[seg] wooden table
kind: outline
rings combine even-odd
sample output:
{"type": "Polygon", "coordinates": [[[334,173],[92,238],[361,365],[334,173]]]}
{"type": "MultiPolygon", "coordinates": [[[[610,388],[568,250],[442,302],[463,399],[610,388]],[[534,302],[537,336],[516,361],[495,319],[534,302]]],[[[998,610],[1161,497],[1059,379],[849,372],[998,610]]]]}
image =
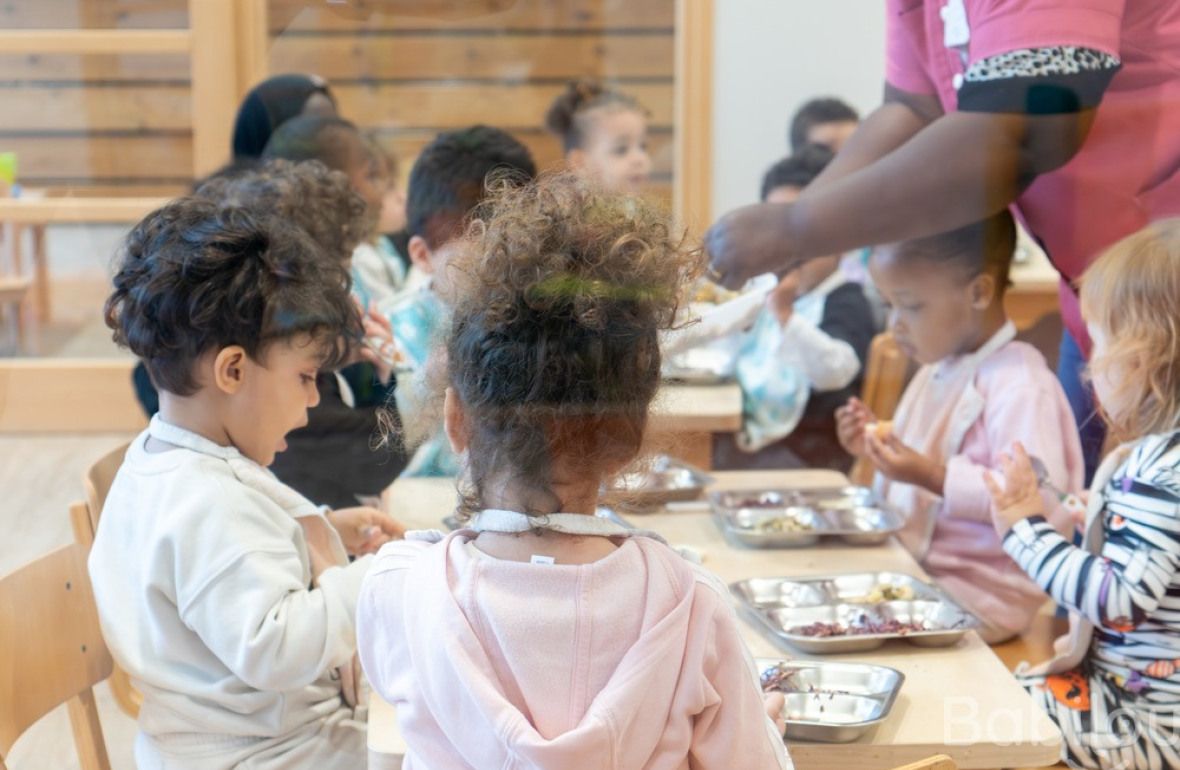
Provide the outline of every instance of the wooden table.
{"type": "MultiPolygon", "coordinates": [[[[907,678],[888,720],[857,742],[845,744],[792,743],[788,749],[799,770],[838,768],[893,768],[934,754],[949,753],[961,768],[1038,767],[1056,763],[1062,742],[1055,725],[1039,710],[992,651],[972,632],[952,648],[922,649],[894,641],[876,651],[833,658],[886,665],[902,671],[907,678]]],[[[895,571],[925,577],[920,567],[901,546],[892,541],[880,547],[829,546],[795,550],[751,550],[727,545],[708,513],[661,513],[632,517],[635,523],[662,533],[671,543],[692,545],[704,554],[704,565],[728,582],[755,576],[814,575],[858,571],[895,571]]],[[[441,479],[409,479],[396,481],[386,493],[386,508],[412,527],[439,527],[439,520],[454,508],[454,485],[441,479]]],[[[396,767],[404,748],[392,708],[374,695],[369,718],[370,768],[396,767]]],[[[837,485],[844,481],[843,475],[828,471],[718,472],[716,488],[837,485]]],[[[755,656],[804,656],[778,648],[743,619],[744,636],[755,656]]]]}
{"type": "Polygon", "coordinates": [[[717,385],[681,385],[665,384],[656,396],[649,424],[649,449],[670,454],[705,469],[712,467],[712,434],[739,432],[742,424],[742,397],[740,387],[734,383],[717,385]]]}

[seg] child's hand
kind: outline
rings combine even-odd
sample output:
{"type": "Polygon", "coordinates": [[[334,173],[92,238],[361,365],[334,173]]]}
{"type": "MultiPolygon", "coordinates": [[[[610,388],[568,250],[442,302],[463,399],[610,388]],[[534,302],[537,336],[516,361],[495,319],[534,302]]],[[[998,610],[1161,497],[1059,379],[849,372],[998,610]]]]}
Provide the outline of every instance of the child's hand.
{"type": "Polygon", "coordinates": [[[769,295],[767,301],[769,307],[781,325],[785,325],[789,320],[793,312],[793,305],[798,297],[798,289],[800,282],[800,272],[798,268],[787,273],[769,295]]]}
{"type": "Polygon", "coordinates": [[[893,481],[916,485],[938,495],[942,495],[946,471],[945,466],[909,447],[892,433],[882,436],[875,432],[866,432],[864,442],[866,455],[878,470],[893,481]]]}
{"type": "Polygon", "coordinates": [[[1017,522],[1044,512],[1044,505],[1035,473],[1023,445],[1015,441],[1012,456],[1002,452],[999,457],[1005,486],[1000,487],[988,472],[983,472],[983,479],[993,499],[993,524],[1002,538],[1017,522]]]}
{"type": "Polygon", "coordinates": [[[841,445],[851,456],[858,457],[865,457],[865,426],[876,421],[876,416],[858,399],[854,397],[849,400],[847,404],[836,411],[837,435],[841,445]]]}
{"type": "Polygon", "coordinates": [[[785,706],[785,700],[784,695],[780,692],[771,692],[763,695],[766,712],[773,722],[779,735],[784,735],[786,726],[783,714],[785,706]]]}
{"type": "Polygon", "coordinates": [[[327,515],[328,520],[338,532],[348,553],[355,556],[377,551],[380,547],[391,540],[403,537],[406,530],[404,526],[385,513],[375,508],[361,506],[330,511],[327,515]]]}
{"type": "Polygon", "coordinates": [[[388,383],[401,356],[393,337],[392,327],[387,317],[377,310],[375,303],[371,304],[367,311],[363,310],[358,303],[358,310],[361,314],[365,338],[364,342],[358,349],[358,359],[372,363],[382,384],[388,383]]]}

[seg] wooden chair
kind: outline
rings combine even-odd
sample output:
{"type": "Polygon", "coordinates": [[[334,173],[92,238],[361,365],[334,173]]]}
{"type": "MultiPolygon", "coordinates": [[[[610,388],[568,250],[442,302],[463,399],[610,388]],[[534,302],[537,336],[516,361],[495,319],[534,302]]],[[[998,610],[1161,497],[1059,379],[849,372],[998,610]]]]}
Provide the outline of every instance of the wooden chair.
{"type": "Polygon", "coordinates": [[[936,755],[893,769],[896,770],[957,770],[957,765],[949,756],[943,755],[936,755]]]}
{"type": "MultiPolygon", "coordinates": [[[[870,346],[861,399],[870,410],[880,419],[886,420],[891,419],[908,381],[912,364],[897,345],[890,332],[886,331],[876,336],[870,346]]],[[[864,485],[871,483],[873,474],[871,463],[859,458],[849,474],[854,483],[864,485]]]]}
{"type": "Polygon", "coordinates": [[[4,319],[2,323],[10,328],[8,347],[13,355],[23,354],[25,347],[25,300],[33,282],[27,277],[0,275],[0,319],[4,319]]]}
{"type": "MultiPolygon", "coordinates": [[[[107,494],[129,446],[129,442],[111,450],[97,461],[86,471],[83,480],[87,501],[79,512],[71,511],[76,539],[88,548],[93,543],[107,494]]],[[[123,711],[133,718],[137,718],[143,699],[142,694],[134,687],[127,672],[113,663],[109,684],[116,702],[123,711]]]]}
{"type": "Polygon", "coordinates": [[[14,622],[0,623],[0,661],[6,670],[0,681],[0,770],[5,767],[4,759],[21,733],[60,704],[67,703],[77,751],[83,770],[111,770],[92,687],[110,675],[113,663],[101,633],[86,564],[88,546],[77,543],[61,548],[0,579],[0,616],[14,622]]]}

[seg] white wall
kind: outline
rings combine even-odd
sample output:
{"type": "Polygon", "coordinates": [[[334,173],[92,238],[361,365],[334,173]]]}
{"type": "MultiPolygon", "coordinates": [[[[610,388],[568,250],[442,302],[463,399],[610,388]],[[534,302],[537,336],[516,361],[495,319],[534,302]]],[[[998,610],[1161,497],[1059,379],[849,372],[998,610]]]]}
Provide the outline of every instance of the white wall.
{"type": "Polygon", "coordinates": [[[737,206],[757,201],[760,179],[767,166],[788,153],[787,124],[795,109],[809,98],[822,95],[838,96],[865,114],[880,104],[884,78],[884,0],[715,0],[714,42],[713,209],[714,218],[737,206]]]}

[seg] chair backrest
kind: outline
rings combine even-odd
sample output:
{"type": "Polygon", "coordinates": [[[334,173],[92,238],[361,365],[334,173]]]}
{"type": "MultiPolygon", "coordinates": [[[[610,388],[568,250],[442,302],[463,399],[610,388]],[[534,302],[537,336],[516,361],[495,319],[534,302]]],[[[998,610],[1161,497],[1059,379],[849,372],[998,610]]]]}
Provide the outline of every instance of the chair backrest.
{"type": "Polygon", "coordinates": [[[936,755],[893,769],[896,770],[957,770],[957,765],[949,756],[943,755],[936,755]]]}
{"type": "Polygon", "coordinates": [[[130,444],[124,443],[104,455],[87,469],[83,479],[92,533],[97,531],[98,522],[108,493],[118,470],[121,466],[130,444]]]}
{"type": "MultiPolygon", "coordinates": [[[[87,501],[80,512],[72,510],[71,514],[76,540],[89,546],[93,543],[105,501],[116,474],[123,461],[130,443],[114,448],[89,467],[83,478],[87,501]]],[[[143,699],[142,694],[134,686],[127,672],[115,663],[110,677],[109,686],[120,709],[133,718],[137,718],[143,699]]]]}
{"type": "Polygon", "coordinates": [[[61,704],[67,703],[81,764],[85,770],[110,770],[92,687],[110,676],[113,663],[101,633],[86,562],[88,549],[85,544],[75,543],[57,550],[0,579],[0,616],[8,620],[0,624],[0,660],[8,670],[0,679],[0,764],[20,735],[35,722],[61,704]]]}
{"type": "MultiPolygon", "coordinates": [[[[887,420],[892,418],[909,378],[913,365],[900,349],[890,332],[886,331],[874,337],[870,347],[861,399],[865,404],[879,419],[887,420]]],[[[858,460],[849,474],[855,483],[864,484],[871,482],[873,472],[871,464],[864,460],[858,460]]]]}

